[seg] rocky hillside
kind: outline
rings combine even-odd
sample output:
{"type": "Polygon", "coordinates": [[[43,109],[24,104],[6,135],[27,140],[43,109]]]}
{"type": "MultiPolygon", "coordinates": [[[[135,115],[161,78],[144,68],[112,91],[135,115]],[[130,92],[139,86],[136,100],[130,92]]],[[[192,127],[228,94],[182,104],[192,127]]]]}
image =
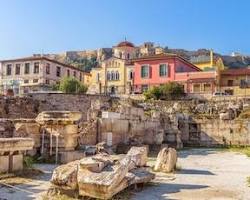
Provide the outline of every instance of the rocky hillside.
{"type": "MultiPolygon", "coordinates": [[[[98,50],[94,50],[72,51],[67,51],[63,53],[59,54],[46,54],[44,55],[64,63],[70,64],[83,70],[87,72],[89,72],[92,68],[97,66],[101,60],[107,59],[108,58],[112,56],[112,48],[102,48],[98,50]]],[[[250,66],[250,57],[248,56],[236,56],[234,57],[226,55],[222,55],[218,53],[214,52],[214,57],[220,57],[223,59],[224,65],[228,67],[229,68],[242,68],[250,66]]],[[[199,56],[208,57],[209,59],[210,51],[211,50],[205,49],[200,49],[193,51],[191,51],[183,49],[173,49],[166,47],[165,46],[164,50],[168,53],[174,53],[190,61],[194,58],[199,56]]]]}
{"type": "MultiPolygon", "coordinates": [[[[250,57],[248,56],[236,56],[234,57],[226,55],[222,55],[218,53],[214,53],[215,58],[216,57],[220,57],[223,59],[224,65],[230,68],[242,68],[250,66],[250,57]]],[[[210,50],[206,49],[199,49],[195,51],[190,51],[183,49],[173,49],[165,48],[165,51],[169,53],[174,53],[179,55],[183,57],[188,60],[191,60],[192,57],[195,57],[203,55],[205,56],[209,56],[210,52],[210,50]]]]}

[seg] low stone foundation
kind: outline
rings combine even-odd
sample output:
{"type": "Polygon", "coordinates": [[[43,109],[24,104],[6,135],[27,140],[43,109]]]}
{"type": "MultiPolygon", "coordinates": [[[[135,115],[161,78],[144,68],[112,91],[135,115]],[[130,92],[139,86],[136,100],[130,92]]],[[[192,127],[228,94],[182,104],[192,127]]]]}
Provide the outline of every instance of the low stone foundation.
{"type": "Polygon", "coordinates": [[[26,150],[30,150],[33,149],[34,143],[34,141],[30,138],[0,138],[0,173],[12,172],[22,170],[23,168],[23,154],[24,154],[26,150]]]}

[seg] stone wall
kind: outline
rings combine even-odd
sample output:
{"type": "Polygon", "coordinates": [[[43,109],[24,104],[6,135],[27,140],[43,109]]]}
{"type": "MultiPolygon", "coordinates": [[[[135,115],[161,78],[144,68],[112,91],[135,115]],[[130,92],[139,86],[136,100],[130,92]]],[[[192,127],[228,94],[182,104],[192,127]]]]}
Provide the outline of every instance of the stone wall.
{"type": "Polygon", "coordinates": [[[181,131],[182,139],[184,145],[199,146],[206,146],[211,147],[209,146],[231,145],[250,145],[250,119],[244,119],[226,120],[208,119],[202,120],[186,121],[181,131]]]}
{"type": "Polygon", "coordinates": [[[98,101],[101,107],[109,107],[110,101],[110,97],[106,96],[96,95],[86,95],[64,94],[33,94],[26,97],[20,98],[10,98],[6,99],[2,97],[0,100],[0,118],[12,118],[16,119],[21,118],[35,118],[39,113],[43,111],[58,110],[75,111],[79,111],[83,113],[83,119],[86,120],[87,118],[87,112],[91,105],[91,101],[98,101]]]}

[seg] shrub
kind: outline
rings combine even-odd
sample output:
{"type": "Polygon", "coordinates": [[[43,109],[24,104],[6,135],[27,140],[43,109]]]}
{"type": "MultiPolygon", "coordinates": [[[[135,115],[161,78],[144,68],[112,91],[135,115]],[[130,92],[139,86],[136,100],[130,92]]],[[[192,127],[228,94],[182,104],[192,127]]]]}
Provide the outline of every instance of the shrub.
{"type": "Polygon", "coordinates": [[[170,99],[177,99],[183,96],[184,95],[184,91],[183,86],[177,83],[171,82],[163,85],[151,88],[148,91],[144,92],[144,95],[146,99],[156,99],[154,100],[163,99],[165,100],[170,99]]]}
{"type": "Polygon", "coordinates": [[[65,77],[67,78],[63,78],[60,82],[59,86],[59,90],[66,93],[86,93],[87,91],[87,86],[86,86],[76,79],[71,77],[65,77]]]}

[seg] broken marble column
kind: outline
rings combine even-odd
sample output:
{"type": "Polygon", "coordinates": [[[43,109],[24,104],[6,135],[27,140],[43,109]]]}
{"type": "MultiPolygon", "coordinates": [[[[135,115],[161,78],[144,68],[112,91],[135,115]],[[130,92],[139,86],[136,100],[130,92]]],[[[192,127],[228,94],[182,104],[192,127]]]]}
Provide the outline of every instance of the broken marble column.
{"type": "Polygon", "coordinates": [[[141,167],[146,165],[147,155],[147,147],[132,147],[127,155],[120,155],[98,154],[90,157],[86,157],[78,161],[73,162],[68,164],[61,167],[56,168],[53,174],[51,182],[55,184],[57,187],[72,190],[78,191],[79,195],[84,196],[88,196],[94,198],[104,199],[108,199],[117,193],[121,191],[130,185],[135,184],[144,183],[148,182],[154,178],[154,174],[150,173],[146,167],[141,167]]]}
{"type": "Polygon", "coordinates": [[[168,173],[171,172],[175,169],[177,161],[177,153],[175,149],[173,148],[162,148],[157,157],[156,163],[154,169],[156,171],[164,172],[168,173]]]}

